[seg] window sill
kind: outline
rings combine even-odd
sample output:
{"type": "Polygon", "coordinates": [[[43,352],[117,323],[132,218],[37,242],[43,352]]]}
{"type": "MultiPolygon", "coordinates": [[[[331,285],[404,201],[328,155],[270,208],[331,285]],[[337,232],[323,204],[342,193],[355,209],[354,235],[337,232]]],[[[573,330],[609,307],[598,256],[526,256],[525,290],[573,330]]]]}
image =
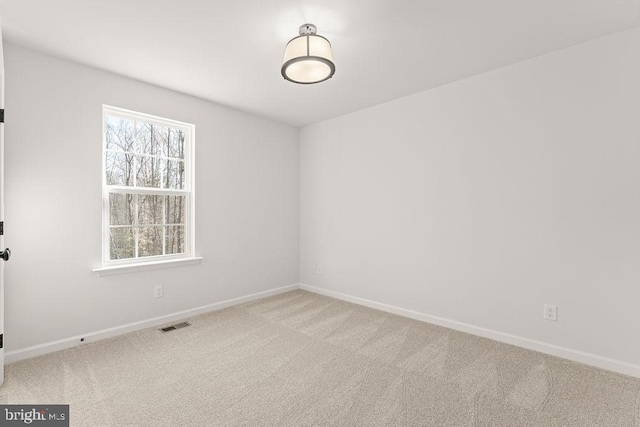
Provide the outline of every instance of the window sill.
{"type": "Polygon", "coordinates": [[[203,257],[191,257],[189,258],[183,258],[177,259],[156,261],[141,263],[116,265],[97,268],[93,269],[93,272],[97,273],[98,276],[104,276],[127,273],[158,269],[160,268],[175,267],[188,265],[199,264],[203,257]]]}

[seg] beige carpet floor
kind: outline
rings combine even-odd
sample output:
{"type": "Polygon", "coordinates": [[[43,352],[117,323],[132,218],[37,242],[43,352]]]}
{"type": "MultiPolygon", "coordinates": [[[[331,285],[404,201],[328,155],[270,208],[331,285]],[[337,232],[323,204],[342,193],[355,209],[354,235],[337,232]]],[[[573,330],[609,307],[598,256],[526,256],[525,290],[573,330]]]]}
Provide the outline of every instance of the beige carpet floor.
{"type": "Polygon", "coordinates": [[[489,340],[302,291],[295,291],[188,319],[193,326],[163,334],[156,329],[148,329],[6,366],[6,383],[0,390],[0,403],[70,403],[71,425],[102,426],[148,425],[185,426],[310,426],[338,425],[353,426],[530,426],[640,426],[640,380],[489,340]]]}

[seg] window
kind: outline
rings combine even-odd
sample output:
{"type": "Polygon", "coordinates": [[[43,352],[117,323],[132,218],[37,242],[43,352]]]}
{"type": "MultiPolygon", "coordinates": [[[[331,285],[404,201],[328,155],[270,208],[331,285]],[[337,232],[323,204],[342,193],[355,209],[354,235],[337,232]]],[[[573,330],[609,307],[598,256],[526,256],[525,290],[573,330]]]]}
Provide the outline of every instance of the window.
{"type": "Polygon", "coordinates": [[[104,266],[148,262],[192,257],[194,252],[193,189],[193,159],[194,129],[193,125],[107,106],[103,106],[103,262],[104,266]]]}

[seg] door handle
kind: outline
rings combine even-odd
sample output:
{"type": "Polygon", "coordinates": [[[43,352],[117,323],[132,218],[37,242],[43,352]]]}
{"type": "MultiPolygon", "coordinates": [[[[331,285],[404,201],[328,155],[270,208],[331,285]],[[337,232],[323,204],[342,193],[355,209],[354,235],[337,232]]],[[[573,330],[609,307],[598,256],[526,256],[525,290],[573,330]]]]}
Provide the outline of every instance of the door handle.
{"type": "Polygon", "coordinates": [[[8,261],[10,258],[11,254],[11,250],[8,248],[7,247],[4,251],[0,251],[0,259],[1,257],[4,261],[8,261]]]}

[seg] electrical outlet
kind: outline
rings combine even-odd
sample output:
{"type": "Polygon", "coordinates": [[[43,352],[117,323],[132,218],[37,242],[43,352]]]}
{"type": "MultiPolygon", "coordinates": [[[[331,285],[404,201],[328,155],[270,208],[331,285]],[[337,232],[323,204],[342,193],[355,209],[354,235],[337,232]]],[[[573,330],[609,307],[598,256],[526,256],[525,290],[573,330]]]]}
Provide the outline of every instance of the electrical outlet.
{"type": "Polygon", "coordinates": [[[154,298],[159,298],[163,297],[163,286],[161,285],[156,285],[154,289],[154,298]]]}
{"type": "Polygon", "coordinates": [[[544,320],[557,321],[557,306],[554,305],[544,304],[544,311],[543,316],[544,320]]]}
{"type": "Polygon", "coordinates": [[[318,265],[317,268],[317,274],[323,274],[323,267],[322,265],[318,265]]]}

